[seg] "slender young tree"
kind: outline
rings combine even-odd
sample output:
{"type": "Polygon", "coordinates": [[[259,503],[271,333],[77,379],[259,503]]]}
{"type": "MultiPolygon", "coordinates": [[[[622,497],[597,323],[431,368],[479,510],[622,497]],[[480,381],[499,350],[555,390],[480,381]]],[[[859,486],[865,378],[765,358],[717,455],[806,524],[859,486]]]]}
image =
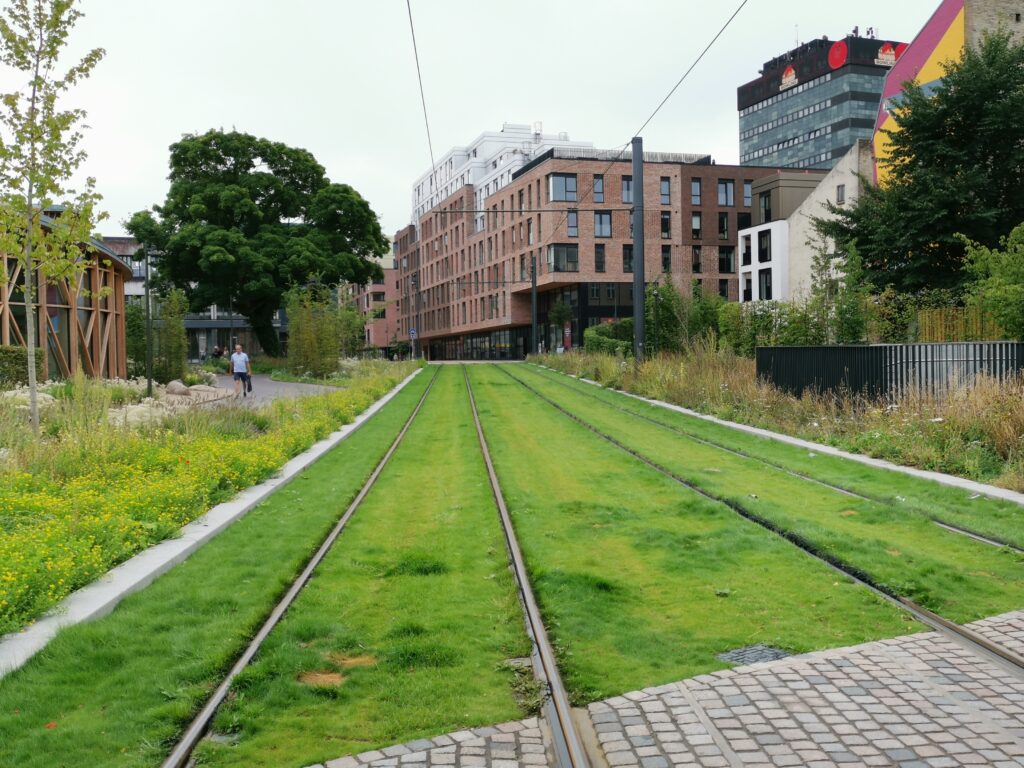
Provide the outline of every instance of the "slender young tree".
{"type": "MultiPolygon", "coordinates": [[[[81,142],[80,123],[87,113],[80,109],[63,110],[58,102],[75,84],[88,77],[105,52],[96,47],[76,63],[61,71],[60,59],[74,25],[82,15],[74,0],[11,0],[0,20],[0,62],[24,80],[20,89],[0,94],[0,252],[17,255],[24,281],[27,363],[32,429],[39,433],[36,358],[36,283],[73,278],[85,268],[86,256],[82,246],[90,239],[98,199],[92,178],[86,179],[82,190],[71,189],[70,180],[86,157],[81,142]],[[59,222],[47,219],[44,213],[56,203],[63,204],[59,222]]],[[[6,281],[13,276],[4,273],[0,278],[6,281]]]]}

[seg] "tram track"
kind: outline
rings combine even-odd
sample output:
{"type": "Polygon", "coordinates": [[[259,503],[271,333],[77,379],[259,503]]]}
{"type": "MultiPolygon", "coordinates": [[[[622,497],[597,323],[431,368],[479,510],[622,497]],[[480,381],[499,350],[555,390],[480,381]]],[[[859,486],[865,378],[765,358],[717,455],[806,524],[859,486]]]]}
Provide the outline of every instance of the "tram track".
{"type": "Polygon", "coordinates": [[[559,671],[554,650],[547,633],[539,607],[530,584],[525,563],[500,486],[480,419],[472,387],[466,366],[461,366],[470,402],[475,427],[495,503],[498,511],[513,571],[524,610],[527,631],[534,646],[534,652],[531,657],[536,678],[548,691],[545,704],[546,714],[553,738],[556,761],[561,768],[589,768],[590,762],[581,736],[574,720],[568,694],[559,671]]]}
{"type": "Polygon", "coordinates": [[[249,666],[272,631],[278,624],[304,588],[375,484],[380,475],[402,442],[429,395],[439,374],[439,368],[434,373],[418,402],[398,434],[345,511],[263,622],[259,629],[200,711],[186,729],[162,764],[162,768],[182,768],[191,764],[192,753],[207,733],[214,717],[228,695],[235,678],[249,666]]]}
{"type": "MultiPolygon", "coordinates": [[[[524,560],[498,480],[490,454],[467,371],[463,365],[463,376],[477,436],[502,530],[524,617],[525,628],[532,644],[531,660],[535,677],[546,693],[544,707],[553,741],[552,747],[558,768],[590,768],[590,761],[574,717],[568,694],[558,669],[556,657],[530,584],[524,560]]],[[[214,718],[229,695],[234,681],[254,660],[267,639],[313,576],[369,493],[399,447],[420,412],[440,374],[441,368],[437,367],[422,395],[396,437],[342,515],[263,622],[259,629],[182,735],[162,764],[162,768],[184,768],[194,765],[193,753],[209,731],[214,718]]]]}
{"type": "Polygon", "coordinates": [[[800,534],[790,530],[752,511],[740,503],[714,493],[688,480],[593,425],[510,372],[505,366],[496,366],[502,373],[554,409],[602,439],[680,485],[707,499],[724,505],[737,514],[786,540],[812,557],[871,591],[880,597],[907,612],[920,622],[975,653],[993,662],[1020,679],[1024,679],[1024,657],[990,640],[975,632],[917,604],[875,581],[869,574],[837,557],[823,552],[812,542],[800,534]]]}
{"type": "MultiPolygon", "coordinates": [[[[703,438],[649,416],[615,404],[606,399],[578,388],[557,378],[560,374],[551,376],[544,374],[545,379],[579,395],[601,403],[617,411],[637,418],[698,444],[721,450],[727,453],[768,466],[792,476],[820,486],[849,497],[872,503],[892,506],[892,500],[870,495],[796,471],[784,465],[721,443],[703,438]]],[[[950,522],[937,515],[924,513],[935,525],[949,532],[998,548],[1005,548],[1020,554],[1024,554],[1024,549],[1008,542],[950,522]]]]}

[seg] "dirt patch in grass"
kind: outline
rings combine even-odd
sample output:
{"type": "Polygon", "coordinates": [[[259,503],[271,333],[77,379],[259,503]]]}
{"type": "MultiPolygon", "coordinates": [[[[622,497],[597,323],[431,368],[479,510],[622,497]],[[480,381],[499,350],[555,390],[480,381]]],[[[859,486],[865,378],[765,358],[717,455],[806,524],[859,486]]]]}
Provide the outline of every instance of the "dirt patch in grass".
{"type": "Polygon", "coordinates": [[[371,655],[351,656],[341,653],[334,652],[328,655],[328,660],[342,669],[347,669],[355,667],[372,666],[377,663],[377,658],[371,655]]]}
{"type": "Polygon", "coordinates": [[[340,686],[346,680],[345,676],[338,672],[321,670],[302,672],[298,677],[298,681],[311,687],[319,688],[340,686]]]}

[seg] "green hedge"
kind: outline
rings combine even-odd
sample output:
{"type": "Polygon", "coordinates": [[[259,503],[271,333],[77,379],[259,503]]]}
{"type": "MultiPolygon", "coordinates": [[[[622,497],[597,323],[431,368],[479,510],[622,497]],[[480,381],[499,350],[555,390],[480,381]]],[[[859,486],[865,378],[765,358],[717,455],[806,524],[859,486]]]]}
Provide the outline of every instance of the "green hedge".
{"type": "MultiPolygon", "coordinates": [[[[7,386],[27,383],[28,379],[26,348],[18,346],[0,346],[0,385],[7,386]]],[[[37,374],[41,376],[43,361],[43,353],[42,349],[35,349],[37,374]]]]}
{"type": "Polygon", "coordinates": [[[589,353],[602,353],[625,357],[632,354],[632,341],[620,340],[609,336],[607,331],[601,332],[609,326],[595,326],[584,329],[584,350],[589,353]]]}

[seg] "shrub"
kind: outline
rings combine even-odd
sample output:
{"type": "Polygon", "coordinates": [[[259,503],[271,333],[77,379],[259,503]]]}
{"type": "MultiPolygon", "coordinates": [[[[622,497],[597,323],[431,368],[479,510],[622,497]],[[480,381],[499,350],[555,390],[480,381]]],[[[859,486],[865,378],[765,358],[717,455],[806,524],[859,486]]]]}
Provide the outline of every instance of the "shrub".
{"type": "MultiPolygon", "coordinates": [[[[18,346],[0,346],[0,385],[7,386],[28,383],[28,362],[26,348],[18,346]]],[[[41,371],[43,363],[43,353],[42,349],[35,349],[36,369],[41,371]]]]}
{"type": "Polygon", "coordinates": [[[294,400],[277,400],[260,409],[229,407],[174,416],[163,424],[137,430],[113,426],[105,420],[113,389],[80,375],[62,388],[64,395],[47,412],[43,440],[26,439],[24,424],[11,405],[0,402],[0,443],[10,451],[5,472],[0,473],[0,634],[20,628],[70,593],[142,549],[175,534],[181,526],[206,512],[211,506],[270,476],[287,460],[346,423],[414,369],[413,363],[376,366],[365,375],[352,376],[349,388],[294,400]]]}

